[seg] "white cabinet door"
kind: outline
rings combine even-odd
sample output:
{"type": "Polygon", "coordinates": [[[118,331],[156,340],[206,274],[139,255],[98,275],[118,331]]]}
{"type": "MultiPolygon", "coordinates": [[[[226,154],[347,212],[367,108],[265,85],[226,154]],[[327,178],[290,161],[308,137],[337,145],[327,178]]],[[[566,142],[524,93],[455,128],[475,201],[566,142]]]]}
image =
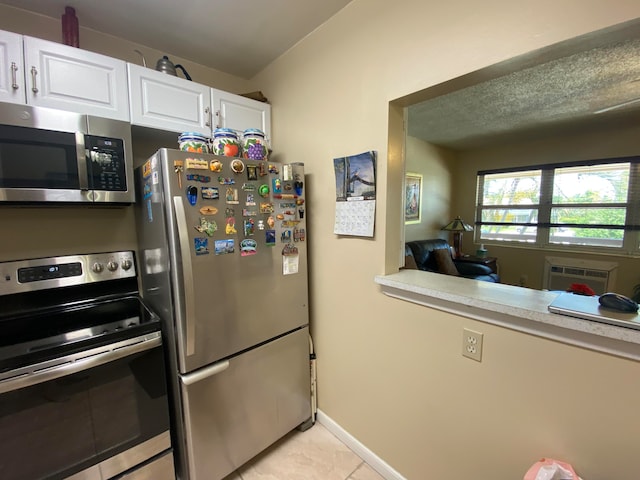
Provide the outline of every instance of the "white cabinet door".
{"type": "Polygon", "coordinates": [[[131,118],[131,124],[178,132],[197,132],[209,137],[211,133],[210,100],[210,87],[133,64],[128,64],[131,118]]]}
{"type": "Polygon", "coordinates": [[[22,35],[10,32],[0,31],[0,101],[4,102],[19,103],[24,104],[26,100],[25,95],[24,73],[22,49],[22,35]]]}
{"type": "Polygon", "coordinates": [[[257,128],[261,130],[265,133],[267,140],[272,148],[270,130],[271,124],[270,119],[271,107],[269,104],[215,89],[212,89],[212,104],[214,108],[214,128],[229,128],[237,131],[241,134],[245,129],[252,128],[257,128]]]}
{"type": "Polygon", "coordinates": [[[69,46],[24,36],[25,70],[27,89],[27,104],[59,109],[126,121],[129,121],[128,93],[126,69],[126,62],[69,46]]]}

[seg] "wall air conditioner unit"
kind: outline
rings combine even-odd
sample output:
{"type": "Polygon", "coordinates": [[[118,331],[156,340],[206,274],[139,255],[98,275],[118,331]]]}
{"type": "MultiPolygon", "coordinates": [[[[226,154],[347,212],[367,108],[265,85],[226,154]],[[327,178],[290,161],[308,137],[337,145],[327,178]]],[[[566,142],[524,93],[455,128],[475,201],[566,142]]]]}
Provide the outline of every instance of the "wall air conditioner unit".
{"type": "Polygon", "coordinates": [[[569,286],[574,283],[586,284],[599,295],[614,290],[618,264],[614,262],[609,262],[589,260],[584,260],[577,258],[545,257],[545,261],[543,283],[543,289],[554,291],[566,291],[569,286]]]}

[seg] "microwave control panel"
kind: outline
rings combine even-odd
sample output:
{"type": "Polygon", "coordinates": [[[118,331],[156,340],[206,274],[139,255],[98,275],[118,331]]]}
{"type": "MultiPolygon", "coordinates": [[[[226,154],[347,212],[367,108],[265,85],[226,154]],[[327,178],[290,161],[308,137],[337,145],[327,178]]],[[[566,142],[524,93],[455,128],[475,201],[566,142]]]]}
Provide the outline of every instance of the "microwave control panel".
{"type": "Polygon", "coordinates": [[[90,188],[95,190],[112,191],[127,191],[124,145],[123,139],[119,139],[87,135],[85,137],[85,146],[87,153],[87,158],[90,188]]]}

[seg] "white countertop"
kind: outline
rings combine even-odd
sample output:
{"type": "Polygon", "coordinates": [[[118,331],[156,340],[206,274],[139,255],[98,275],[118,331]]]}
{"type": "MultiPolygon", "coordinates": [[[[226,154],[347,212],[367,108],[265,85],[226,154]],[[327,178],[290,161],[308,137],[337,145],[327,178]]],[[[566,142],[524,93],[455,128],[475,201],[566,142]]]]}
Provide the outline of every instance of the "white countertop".
{"type": "Polygon", "coordinates": [[[640,330],[612,325],[549,312],[547,306],[558,296],[557,292],[542,291],[501,284],[492,283],[416,270],[402,270],[395,274],[375,276],[375,282],[382,286],[382,291],[385,295],[463,316],[563,342],[633,359],[640,360],[640,330]]]}

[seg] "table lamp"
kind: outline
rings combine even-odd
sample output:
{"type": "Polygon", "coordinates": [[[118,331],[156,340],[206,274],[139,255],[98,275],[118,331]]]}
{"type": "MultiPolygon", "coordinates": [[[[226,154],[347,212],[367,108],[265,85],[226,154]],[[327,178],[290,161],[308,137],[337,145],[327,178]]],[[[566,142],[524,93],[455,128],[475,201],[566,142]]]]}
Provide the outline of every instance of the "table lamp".
{"type": "Polygon", "coordinates": [[[442,230],[449,231],[453,232],[453,237],[454,241],[453,245],[455,258],[461,258],[462,256],[461,248],[462,240],[462,233],[466,231],[473,231],[473,227],[465,222],[458,215],[454,220],[442,228],[442,230]]]}

